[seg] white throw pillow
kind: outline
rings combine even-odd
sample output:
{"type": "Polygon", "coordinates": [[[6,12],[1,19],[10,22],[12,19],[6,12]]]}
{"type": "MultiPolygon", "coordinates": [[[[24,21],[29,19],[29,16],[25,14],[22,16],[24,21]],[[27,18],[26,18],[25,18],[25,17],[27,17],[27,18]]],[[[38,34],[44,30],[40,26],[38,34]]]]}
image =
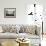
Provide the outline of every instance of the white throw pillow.
{"type": "Polygon", "coordinates": [[[2,27],[1,25],[0,28],[0,33],[3,32],[2,27]]]}

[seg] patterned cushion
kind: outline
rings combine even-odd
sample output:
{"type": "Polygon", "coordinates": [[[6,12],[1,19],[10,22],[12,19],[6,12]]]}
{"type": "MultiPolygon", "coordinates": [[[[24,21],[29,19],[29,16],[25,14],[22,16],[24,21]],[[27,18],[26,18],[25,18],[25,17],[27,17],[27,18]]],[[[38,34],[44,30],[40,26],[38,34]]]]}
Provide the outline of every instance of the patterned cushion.
{"type": "Polygon", "coordinates": [[[6,32],[17,33],[16,25],[4,25],[2,26],[3,32],[4,33],[6,32]]]}
{"type": "Polygon", "coordinates": [[[10,31],[12,33],[17,33],[17,31],[16,26],[12,25],[14,26],[10,26],[12,27],[10,31]]]}
{"type": "Polygon", "coordinates": [[[40,28],[41,30],[40,26],[36,26],[36,31],[37,35],[40,35],[40,28]]]}
{"type": "Polygon", "coordinates": [[[35,26],[31,25],[27,25],[25,28],[27,29],[25,31],[26,33],[35,34],[35,26]]]}
{"type": "Polygon", "coordinates": [[[24,33],[24,25],[21,25],[19,32],[20,33],[24,33]]]}

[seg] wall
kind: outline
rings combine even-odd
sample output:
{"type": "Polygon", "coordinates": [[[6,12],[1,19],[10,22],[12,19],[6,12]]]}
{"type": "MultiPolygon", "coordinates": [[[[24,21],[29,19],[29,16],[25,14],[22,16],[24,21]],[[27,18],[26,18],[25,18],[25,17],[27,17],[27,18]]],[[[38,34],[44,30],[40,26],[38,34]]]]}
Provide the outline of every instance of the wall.
{"type": "Polygon", "coordinates": [[[27,16],[23,13],[25,13],[25,7],[24,3],[25,5],[25,0],[3,0],[5,1],[1,0],[0,1],[0,23],[6,24],[4,23],[9,24],[25,24],[26,20],[25,16],[26,17],[27,16]],[[16,18],[4,18],[4,8],[16,8],[16,18]]]}
{"type": "MultiPolygon", "coordinates": [[[[26,6],[27,4],[31,4],[34,3],[34,0],[3,0],[5,1],[1,0],[0,1],[0,23],[5,24],[26,24],[27,22],[26,23],[27,19],[27,15],[25,14],[26,12],[25,13],[26,6]],[[16,18],[4,18],[4,8],[16,8],[16,18]]],[[[38,1],[42,4],[45,0],[44,1],[42,0],[38,1]],[[41,3],[41,1],[42,1],[42,2],[41,3]]],[[[44,4],[45,4],[45,3],[44,2],[44,4]]]]}
{"type": "MultiPolygon", "coordinates": [[[[27,17],[25,9],[26,9],[27,4],[34,4],[34,1],[36,0],[0,0],[0,24],[27,24],[27,17]],[[16,18],[4,18],[4,8],[16,8],[16,18]]],[[[46,0],[39,0],[39,3],[43,5],[43,9],[44,7],[46,10],[46,0]]],[[[44,23],[44,30],[46,30],[45,26],[46,27],[45,25],[46,23],[44,23]]],[[[46,20],[45,19],[45,21],[46,21],[46,20]]]]}

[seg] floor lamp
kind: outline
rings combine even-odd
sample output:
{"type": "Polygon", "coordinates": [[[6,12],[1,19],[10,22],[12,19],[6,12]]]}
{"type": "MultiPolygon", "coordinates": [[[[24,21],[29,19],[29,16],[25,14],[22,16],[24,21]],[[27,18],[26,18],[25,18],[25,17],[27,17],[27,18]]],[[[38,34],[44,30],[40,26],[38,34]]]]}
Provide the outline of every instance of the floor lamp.
{"type": "Polygon", "coordinates": [[[42,31],[42,41],[43,39],[43,33],[44,35],[43,30],[43,15],[41,19],[42,23],[41,21],[42,31]]]}

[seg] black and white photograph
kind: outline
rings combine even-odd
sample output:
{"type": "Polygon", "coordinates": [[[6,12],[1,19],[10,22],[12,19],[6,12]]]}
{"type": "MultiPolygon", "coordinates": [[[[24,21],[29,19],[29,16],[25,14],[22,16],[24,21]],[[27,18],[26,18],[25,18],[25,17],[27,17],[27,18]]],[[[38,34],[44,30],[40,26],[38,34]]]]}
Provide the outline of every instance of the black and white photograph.
{"type": "Polygon", "coordinates": [[[16,18],[16,8],[4,8],[4,18],[16,18]]]}

